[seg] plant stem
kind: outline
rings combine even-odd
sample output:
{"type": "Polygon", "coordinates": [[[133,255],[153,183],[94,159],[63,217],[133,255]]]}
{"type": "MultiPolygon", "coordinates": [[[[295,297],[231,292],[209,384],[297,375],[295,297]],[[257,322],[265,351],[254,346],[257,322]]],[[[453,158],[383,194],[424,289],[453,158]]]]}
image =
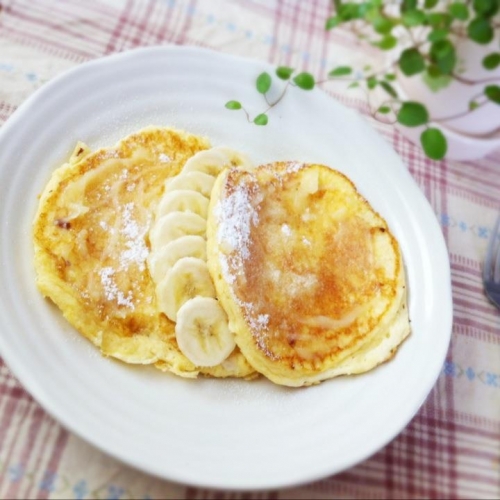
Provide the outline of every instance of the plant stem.
{"type": "MultiPolygon", "coordinates": [[[[268,106],[263,112],[258,114],[266,114],[281,101],[284,97],[288,89],[293,83],[289,80],[286,84],[281,93],[278,97],[274,102],[270,102],[268,98],[267,93],[263,94],[265,101],[268,106]]],[[[242,108],[241,108],[244,112],[249,123],[253,123],[253,121],[250,117],[250,115],[248,111],[242,106],[242,108]]]]}
{"type": "MultiPolygon", "coordinates": [[[[463,77],[455,73],[450,73],[452,74],[447,75],[459,82],[468,85],[473,85],[485,83],[490,83],[500,81],[500,77],[498,76],[490,78],[488,78],[480,80],[471,80],[463,77]]],[[[423,55],[424,59],[431,63],[434,62],[430,59],[429,55],[423,55]]]]}
{"type": "Polygon", "coordinates": [[[245,114],[248,122],[251,123],[252,123],[252,119],[251,121],[250,116],[247,110],[242,106],[241,108],[245,114]]]}
{"type": "Polygon", "coordinates": [[[461,76],[454,73],[453,72],[450,76],[454,77],[453,78],[461,83],[468,85],[472,85],[485,83],[489,83],[496,82],[500,81],[500,76],[493,77],[479,80],[473,80],[462,77],[461,76]]]}
{"type": "Polygon", "coordinates": [[[397,61],[393,61],[387,68],[382,69],[362,78],[348,77],[330,77],[316,82],[317,85],[323,84],[333,80],[351,82],[359,82],[364,80],[368,80],[370,78],[374,78],[387,73],[395,68],[397,61]]]}
{"type": "Polygon", "coordinates": [[[280,102],[284,97],[287,91],[291,84],[290,80],[288,80],[282,92],[277,99],[274,102],[270,103],[267,97],[267,94],[264,94],[265,99],[267,104],[268,104],[268,108],[263,112],[266,113],[280,102]]]}

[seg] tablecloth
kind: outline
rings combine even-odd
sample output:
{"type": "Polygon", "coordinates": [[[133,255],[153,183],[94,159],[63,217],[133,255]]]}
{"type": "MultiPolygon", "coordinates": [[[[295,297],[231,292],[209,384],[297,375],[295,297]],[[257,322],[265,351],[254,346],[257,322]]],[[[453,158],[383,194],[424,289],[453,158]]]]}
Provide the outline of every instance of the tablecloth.
{"type": "MultiPolygon", "coordinates": [[[[180,498],[200,499],[231,498],[252,499],[327,498],[500,498],[500,314],[483,294],[481,268],[487,244],[500,204],[500,151],[475,162],[432,161],[391,126],[367,119],[399,154],[431,205],[440,223],[448,247],[451,264],[454,310],[454,320],[451,344],[439,380],[416,416],[399,436],[369,459],[337,475],[290,489],[254,492],[213,491],[171,483],[132,469],[102,453],[63,428],[38,405],[0,359],[0,498],[68,498],[147,499],[180,498]]],[[[349,34],[336,30],[326,33],[323,26],[332,6],[328,0],[16,0],[0,0],[0,123],[4,122],[27,97],[47,81],[74,66],[97,57],[137,47],[170,43],[199,46],[308,70],[321,79],[331,67],[378,57],[375,51],[361,50],[349,34]]],[[[336,85],[324,84],[324,90],[347,105],[366,113],[363,99],[336,85]]]]}

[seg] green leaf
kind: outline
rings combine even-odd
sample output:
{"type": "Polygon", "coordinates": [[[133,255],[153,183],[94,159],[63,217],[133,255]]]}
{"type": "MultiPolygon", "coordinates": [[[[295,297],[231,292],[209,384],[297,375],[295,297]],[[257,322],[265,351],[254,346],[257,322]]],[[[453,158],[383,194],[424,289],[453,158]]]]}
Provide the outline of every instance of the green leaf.
{"type": "Polygon", "coordinates": [[[395,74],[389,73],[384,76],[384,78],[388,81],[395,81],[396,79],[396,78],[395,74]]]}
{"type": "Polygon", "coordinates": [[[242,108],[242,106],[240,102],[235,100],[229,100],[225,105],[226,108],[232,110],[238,110],[242,108]]]}
{"type": "Polygon", "coordinates": [[[435,64],[432,64],[427,67],[427,71],[426,71],[430,78],[438,78],[442,76],[444,76],[443,75],[440,70],[435,64]]]}
{"type": "Polygon", "coordinates": [[[487,98],[491,101],[495,102],[496,104],[500,104],[500,86],[498,85],[489,85],[485,88],[484,92],[487,98]]]}
{"type": "Polygon", "coordinates": [[[368,3],[341,3],[338,9],[337,13],[340,19],[345,22],[350,21],[355,19],[359,19],[363,18],[368,9],[368,3]]]}
{"type": "Polygon", "coordinates": [[[464,3],[458,2],[454,2],[448,6],[448,10],[451,15],[452,16],[456,19],[461,20],[463,21],[468,19],[469,15],[469,11],[467,5],[464,3]]]}
{"type": "Polygon", "coordinates": [[[422,76],[422,79],[431,91],[436,92],[444,88],[448,87],[453,80],[451,76],[442,74],[437,67],[433,66],[429,66],[422,76]]]}
{"type": "Polygon", "coordinates": [[[438,4],[439,0],[425,0],[425,1],[424,5],[426,9],[431,9],[435,7],[438,4]]]}
{"type": "Polygon", "coordinates": [[[403,103],[397,115],[397,121],[402,124],[408,127],[414,127],[426,124],[428,121],[429,117],[427,109],[420,103],[411,101],[408,101],[403,103]]]}
{"type": "Polygon", "coordinates": [[[452,22],[453,22],[453,18],[449,14],[441,12],[437,12],[435,13],[431,13],[427,14],[427,20],[430,26],[434,28],[449,28],[452,22]]]}
{"type": "Polygon", "coordinates": [[[370,6],[369,2],[366,2],[358,4],[358,9],[359,17],[361,18],[365,17],[365,16],[370,8],[370,6]]]}
{"type": "Polygon", "coordinates": [[[380,49],[385,50],[390,50],[394,48],[397,44],[397,40],[394,36],[390,35],[387,35],[381,39],[379,42],[375,42],[374,45],[379,47],[380,49]]]}
{"type": "Polygon", "coordinates": [[[452,43],[448,40],[439,40],[431,45],[430,54],[434,61],[441,59],[446,56],[451,52],[455,50],[455,48],[452,43]]]}
{"type": "Polygon", "coordinates": [[[488,19],[483,17],[477,17],[469,23],[467,28],[467,32],[470,38],[474,41],[480,44],[486,44],[490,43],[493,39],[494,35],[494,31],[488,19]]]}
{"type": "Polygon", "coordinates": [[[476,101],[473,100],[469,102],[469,110],[472,111],[478,108],[479,107],[479,103],[476,101]]]}
{"type": "Polygon", "coordinates": [[[495,14],[498,10],[498,0],[473,0],[473,9],[478,15],[482,15],[486,17],[490,17],[495,14]]]}
{"type": "Polygon", "coordinates": [[[401,11],[403,12],[407,12],[416,9],[417,5],[417,0],[403,0],[401,4],[401,11]]]}
{"type": "Polygon", "coordinates": [[[427,37],[428,41],[433,42],[446,39],[450,33],[449,29],[443,28],[436,28],[438,29],[434,29],[430,32],[429,33],[427,37]]]}
{"type": "Polygon", "coordinates": [[[382,15],[380,7],[369,2],[369,6],[365,14],[364,19],[367,23],[373,24],[380,18],[384,18],[384,16],[382,15]]]}
{"type": "Polygon", "coordinates": [[[428,128],[421,134],[420,138],[421,144],[426,155],[430,158],[436,160],[441,160],[446,155],[447,149],[447,142],[445,137],[439,129],[435,128],[428,128]]]}
{"type": "Polygon", "coordinates": [[[410,48],[402,51],[399,61],[399,65],[402,72],[407,76],[411,76],[417,74],[421,72],[425,69],[425,64],[424,59],[421,53],[415,48],[410,48]]]}
{"type": "Polygon", "coordinates": [[[343,76],[350,75],[352,72],[352,68],[348,66],[340,66],[336,68],[335,68],[328,73],[328,75],[333,77],[338,76],[343,76]]]}
{"type": "Polygon", "coordinates": [[[254,123],[257,125],[262,126],[267,125],[268,121],[268,116],[264,113],[257,115],[254,120],[254,123]]]}
{"type": "Polygon", "coordinates": [[[304,90],[309,90],[313,89],[315,85],[315,81],[314,76],[309,73],[306,72],[302,72],[293,78],[293,80],[298,87],[304,90]]]}
{"type": "Polygon", "coordinates": [[[420,25],[426,20],[426,16],[424,12],[420,10],[417,9],[404,12],[402,16],[403,23],[405,26],[412,27],[420,25]]]}
{"type": "Polygon", "coordinates": [[[388,114],[391,110],[392,109],[388,106],[382,106],[378,108],[377,112],[383,114],[388,114]]]}
{"type": "Polygon", "coordinates": [[[341,20],[337,17],[339,16],[333,16],[328,18],[325,24],[325,28],[326,30],[330,30],[337,26],[341,23],[341,20]]]}
{"type": "Polygon", "coordinates": [[[281,66],[276,69],[276,74],[280,79],[284,80],[288,80],[291,76],[294,71],[294,69],[290,67],[282,66],[281,66]]]}
{"type": "Polygon", "coordinates": [[[378,82],[376,78],[374,76],[370,76],[367,80],[367,85],[368,89],[372,90],[373,89],[377,86],[378,82]]]}
{"type": "Polygon", "coordinates": [[[492,70],[496,69],[500,64],[500,53],[496,52],[498,53],[493,53],[489,54],[483,58],[482,63],[482,64],[485,69],[492,70]]]}
{"type": "Polygon", "coordinates": [[[399,97],[396,91],[393,87],[392,85],[385,81],[380,81],[379,84],[388,94],[395,98],[399,97]]]}
{"type": "Polygon", "coordinates": [[[346,4],[342,3],[339,8],[338,12],[339,18],[343,21],[347,22],[357,18],[359,18],[358,13],[356,6],[357,5],[350,4],[346,4]]]}
{"type": "Polygon", "coordinates": [[[443,74],[451,74],[457,62],[457,58],[455,48],[453,44],[448,40],[439,40],[439,41],[432,43],[430,50],[430,58],[436,65],[443,74]]]}
{"type": "Polygon", "coordinates": [[[256,87],[258,92],[262,94],[265,94],[270,89],[272,81],[271,76],[266,72],[262,72],[258,77],[256,81],[256,87]]]}
{"type": "Polygon", "coordinates": [[[373,27],[376,32],[383,35],[389,34],[394,26],[393,22],[389,19],[381,15],[377,15],[371,22],[373,27]]]}
{"type": "Polygon", "coordinates": [[[355,88],[359,87],[359,82],[355,81],[357,82],[353,82],[346,88],[349,89],[355,88]]]}

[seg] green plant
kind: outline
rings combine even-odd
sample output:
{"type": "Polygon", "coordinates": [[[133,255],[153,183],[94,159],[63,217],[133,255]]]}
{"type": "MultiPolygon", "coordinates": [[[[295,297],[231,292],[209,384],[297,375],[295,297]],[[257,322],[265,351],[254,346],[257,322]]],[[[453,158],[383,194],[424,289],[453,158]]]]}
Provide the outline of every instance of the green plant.
{"type": "MultiPolygon", "coordinates": [[[[386,96],[386,100],[371,111],[373,117],[385,122],[398,123],[407,127],[424,126],[420,141],[425,154],[432,159],[441,160],[447,153],[447,140],[439,128],[431,126],[432,118],[425,105],[420,102],[404,100],[393,83],[398,72],[409,77],[420,74],[429,87],[436,91],[447,86],[453,79],[468,85],[484,84],[483,90],[468,103],[467,114],[489,102],[500,104],[500,89],[497,78],[472,80],[465,78],[457,56],[457,45],[463,38],[482,45],[490,44],[500,30],[500,22],[495,16],[499,12],[500,0],[387,0],[353,0],[347,1],[333,0],[333,15],[326,20],[326,31],[340,27],[350,30],[359,39],[384,51],[394,51],[392,63],[382,70],[373,71],[368,65],[361,70],[346,66],[339,66],[329,71],[327,80],[319,81],[311,74],[306,72],[297,73],[293,67],[278,67],[275,71],[276,77],[287,82],[276,100],[270,101],[268,95],[273,82],[271,74],[264,72],[259,75],[255,83],[257,91],[263,95],[267,108],[253,118],[240,102],[233,100],[226,103],[226,108],[233,110],[243,110],[249,122],[262,126],[268,123],[270,110],[282,100],[291,86],[307,90],[333,79],[350,81],[349,88],[361,88],[365,90],[369,101],[369,93],[380,88],[386,96]]],[[[482,64],[486,70],[494,70],[500,66],[500,47],[483,57],[482,64]]],[[[463,113],[447,119],[460,117],[463,113]]]]}

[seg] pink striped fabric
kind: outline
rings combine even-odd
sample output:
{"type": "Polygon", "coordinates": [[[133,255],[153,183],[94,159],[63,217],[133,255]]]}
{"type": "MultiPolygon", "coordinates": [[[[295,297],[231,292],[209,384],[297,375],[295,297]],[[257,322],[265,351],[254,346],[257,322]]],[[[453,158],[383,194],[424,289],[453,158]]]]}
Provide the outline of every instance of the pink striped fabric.
{"type": "MultiPolygon", "coordinates": [[[[442,227],[451,259],[454,306],[454,322],[452,342],[439,380],[413,421],[394,441],[369,459],[338,475],[289,490],[241,493],[208,490],[172,484],[129,469],[98,452],[64,430],[41,409],[0,360],[0,498],[187,498],[192,499],[385,498],[500,498],[500,315],[484,296],[480,274],[487,241],[500,204],[500,151],[476,162],[430,161],[395,129],[367,118],[396,150],[430,202],[442,227]]],[[[328,0],[55,0],[0,0],[0,123],[4,122],[24,99],[46,81],[73,65],[104,55],[137,47],[171,43],[203,46],[244,56],[250,55],[272,63],[300,67],[324,78],[329,69],[359,55],[360,50],[346,33],[336,30],[325,34],[324,24],[332,5],[328,0]]],[[[326,83],[323,88],[334,97],[365,114],[368,108],[360,97],[326,83]]],[[[376,57],[375,51],[366,51],[364,57],[376,57]]]]}

